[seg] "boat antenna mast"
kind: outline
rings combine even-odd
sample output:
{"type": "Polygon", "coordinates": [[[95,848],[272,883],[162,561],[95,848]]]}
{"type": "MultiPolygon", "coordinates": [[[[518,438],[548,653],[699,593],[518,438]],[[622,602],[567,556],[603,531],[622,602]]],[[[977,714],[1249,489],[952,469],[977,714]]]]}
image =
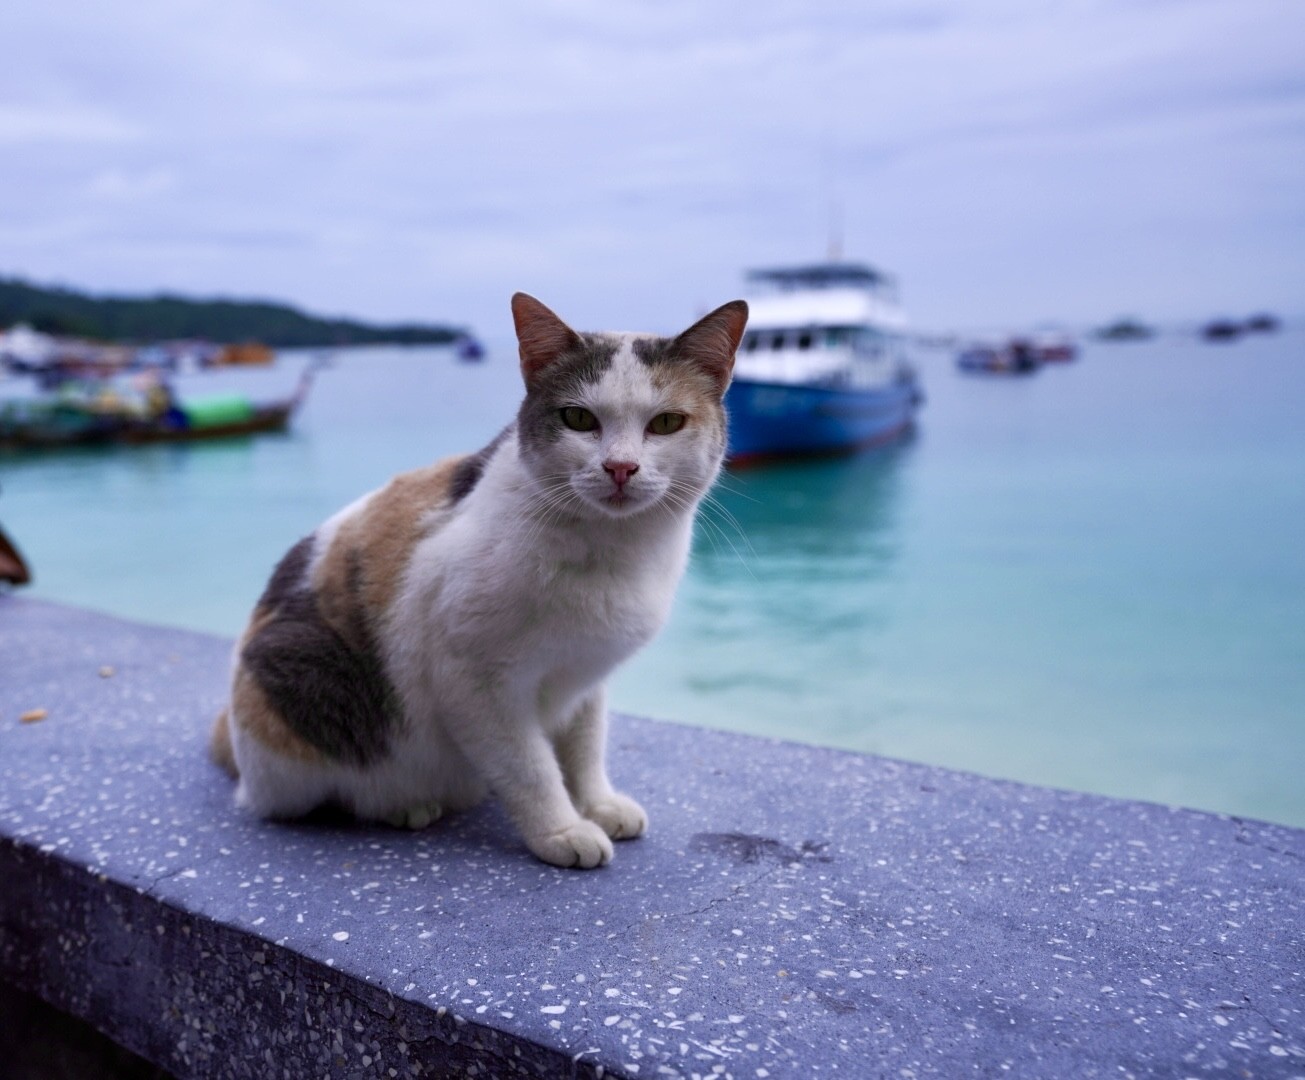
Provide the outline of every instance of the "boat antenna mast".
{"type": "Polygon", "coordinates": [[[827,254],[829,263],[837,263],[843,260],[843,210],[841,200],[834,196],[830,201],[829,208],[829,228],[827,254]]]}

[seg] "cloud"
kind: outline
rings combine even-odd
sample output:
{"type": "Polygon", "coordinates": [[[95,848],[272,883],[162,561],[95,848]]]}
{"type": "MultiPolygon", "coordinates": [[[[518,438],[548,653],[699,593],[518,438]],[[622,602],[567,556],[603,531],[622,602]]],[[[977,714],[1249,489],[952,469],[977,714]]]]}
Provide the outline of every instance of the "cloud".
{"type": "Polygon", "coordinates": [[[1289,282],[1305,278],[1299,191],[1305,188],[1305,65],[1300,64],[1305,11],[1293,0],[1078,1],[1052,7],[1025,1],[860,4],[840,1],[611,6],[589,1],[451,6],[401,4],[144,2],[119,10],[58,0],[5,15],[12,63],[0,72],[0,114],[0,143],[25,148],[0,160],[0,178],[27,220],[5,228],[7,270],[107,287],[185,287],[268,294],[358,315],[502,322],[502,298],[519,286],[544,292],[578,322],[672,327],[703,304],[735,293],[744,265],[819,257],[827,240],[830,201],[842,203],[846,250],[899,272],[911,308],[931,325],[988,318],[1105,317],[1117,306],[1163,316],[1197,313],[1221,301],[1252,307],[1299,304],[1289,282]],[[254,246],[249,237],[295,238],[254,246]]]}
{"type": "Polygon", "coordinates": [[[132,202],[140,200],[155,199],[175,189],[179,180],[175,171],[164,167],[157,167],[136,171],[129,171],[118,168],[111,168],[97,172],[86,186],[87,193],[91,198],[118,202],[132,202]]]}
{"type": "Polygon", "coordinates": [[[142,134],[137,127],[109,113],[89,107],[52,104],[0,104],[0,146],[19,151],[25,148],[36,148],[44,144],[80,144],[99,145],[131,142],[140,139],[142,134]]]}

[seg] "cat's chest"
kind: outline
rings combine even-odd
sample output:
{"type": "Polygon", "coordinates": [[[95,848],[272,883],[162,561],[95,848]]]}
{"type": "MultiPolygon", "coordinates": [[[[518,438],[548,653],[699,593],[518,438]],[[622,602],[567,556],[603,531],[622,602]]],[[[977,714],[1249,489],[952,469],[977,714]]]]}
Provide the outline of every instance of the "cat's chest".
{"type": "Polygon", "coordinates": [[[621,658],[648,641],[666,621],[685,560],[672,537],[660,537],[633,544],[576,541],[537,551],[533,560],[523,560],[524,577],[517,593],[524,618],[535,621],[533,636],[548,649],[560,647],[572,655],[593,654],[596,663],[621,658]]]}
{"type": "Polygon", "coordinates": [[[411,578],[419,587],[408,593],[432,638],[445,640],[457,652],[478,652],[491,648],[498,655],[528,662],[530,654],[551,656],[556,652],[600,661],[625,656],[651,638],[665,621],[688,554],[688,530],[622,540],[600,534],[544,538],[507,529],[494,544],[463,543],[457,529],[433,539],[415,564],[411,578]]]}
{"type": "Polygon", "coordinates": [[[617,566],[599,559],[561,559],[549,567],[539,599],[542,608],[551,612],[576,634],[601,639],[613,636],[644,639],[654,633],[668,614],[676,582],[671,567],[631,563],[617,566]]]}
{"type": "Polygon", "coordinates": [[[676,583],[672,566],[659,572],[649,565],[613,567],[602,559],[558,562],[541,580],[546,584],[536,596],[533,611],[524,609],[523,639],[533,642],[527,654],[523,656],[522,675],[538,679],[537,699],[542,708],[551,705],[561,707],[607,676],[611,669],[648,642],[659,631],[668,616],[676,583]]]}

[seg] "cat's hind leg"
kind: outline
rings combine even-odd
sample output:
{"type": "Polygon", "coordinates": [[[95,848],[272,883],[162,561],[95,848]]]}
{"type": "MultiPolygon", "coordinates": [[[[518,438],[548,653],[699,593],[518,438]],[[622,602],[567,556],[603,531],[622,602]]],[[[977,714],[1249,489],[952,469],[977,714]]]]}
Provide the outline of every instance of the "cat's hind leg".
{"type": "Polygon", "coordinates": [[[423,787],[403,783],[403,778],[396,776],[393,767],[378,766],[366,771],[351,770],[347,777],[342,777],[340,802],[360,820],[379,823],[402,829],[423,830],[441,819],[448,808],[444,800],[423,787]]]}
{"type": "Polygon", "coordinates": [[[436,801],[427,801],[394,811],[386,817],[386,823],[398,828],[405,828],[413,830],[421,830],[438,821],[445,813],[442,804],[436,801]]]}
{"type": "Polygon", "coordinates": [[[341,799],[360,819],[381,822],[395,827],[419,830],[434,824],[446,813],[466,809],[482,801],[488,791],[477,771],[452,742],[436,731],[425,728],[416,732],[409,731],[398,737],[383,759],[364,770],[350,770],[342,785],[341,799]]]}
{"type": "Polygon", "coordinates": [[[312,763],[284,756],[251,740],[237,743],[236,758],[240,772],[235,797],[236,803],[261,817],[273,819],[288,819],[301,817],[335,800],[335,789],[329,765],[312,763]]]}

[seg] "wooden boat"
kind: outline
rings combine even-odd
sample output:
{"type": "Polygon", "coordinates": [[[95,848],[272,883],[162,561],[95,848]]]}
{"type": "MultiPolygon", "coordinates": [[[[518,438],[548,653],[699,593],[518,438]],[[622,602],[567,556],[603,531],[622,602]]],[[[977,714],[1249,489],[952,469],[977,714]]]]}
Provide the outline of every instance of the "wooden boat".
{"type": "Polygon", "coordinates": [[[118,441],[129,444],[194,441],[281,431],[286,429],[297,405],[294,401],[282,402],[252,407],[250,415],[246,419],[197,427],[183,425],[169,426],[152,423],[132,424],[121,432],[118,441]]]}
{"type": "Polygon", "coordinates": [[[272,364],[275,358],[275,352],[270,348],[255,341],[238,344],[232,344],[221,347],[213,361],[214,366],[267,366],[272,364]]]}
{"type": "Polygon", "coordinates": [[[117,444],[136,444],[195,441],[242,436],[285,430],[310,388],[316,364],[306,369],[294,393],[283,400],[257,404],[238,396],[224,395],[167,404],[152,415],[144,416],[120,409],[101,407],[93,400],[39,399],[0,407],[0,448],[32,449],[117,444]]]}
{"type": "Polygon", "coordinates": [[[28,583],[31,579],[31,575],[20,553],[1,528],[0,531],[0,581],[5,581],[17,586],[28,583]]]}

